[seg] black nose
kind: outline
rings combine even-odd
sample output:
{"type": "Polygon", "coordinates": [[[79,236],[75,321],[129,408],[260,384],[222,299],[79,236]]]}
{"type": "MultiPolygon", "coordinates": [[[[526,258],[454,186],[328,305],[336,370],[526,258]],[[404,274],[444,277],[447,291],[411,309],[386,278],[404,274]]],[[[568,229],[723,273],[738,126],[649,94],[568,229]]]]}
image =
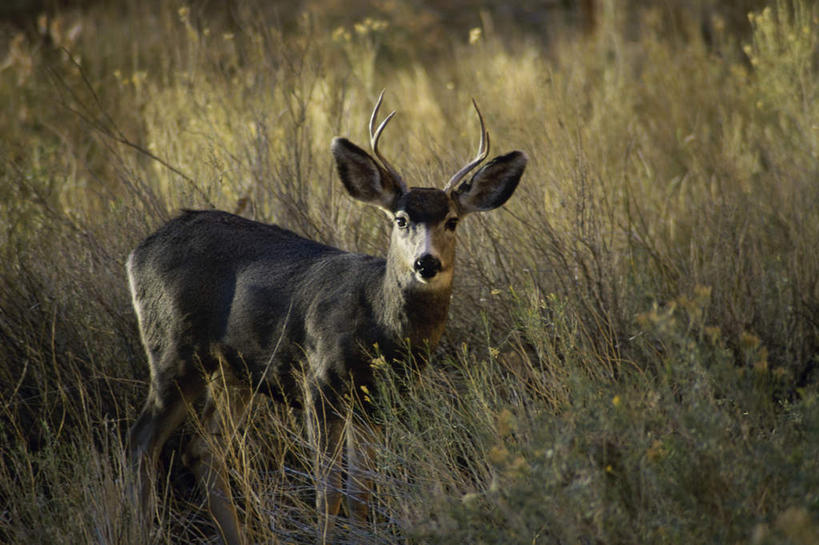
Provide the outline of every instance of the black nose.
{"type": "Polygon", "coordinates": [[[441,263],[438,258],[430,254],[426,254],[415,260],[414,267],[415,271],[419,273],[422,278],[429,279],[436,275],[441,269],[441,263]]]}

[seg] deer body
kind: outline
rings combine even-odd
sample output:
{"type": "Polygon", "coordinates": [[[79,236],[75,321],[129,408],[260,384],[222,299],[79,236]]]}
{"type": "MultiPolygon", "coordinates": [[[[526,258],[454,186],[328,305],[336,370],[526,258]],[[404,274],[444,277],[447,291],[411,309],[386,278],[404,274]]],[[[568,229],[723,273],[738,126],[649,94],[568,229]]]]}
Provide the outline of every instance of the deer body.
{"type": "MultiPolygon", "coordinates": [[[[371,145],[377,160],[344,138],[334,139],[332,149],[340,178],[352,197],[383,209],[394,221],[386,259],[343,251],[301,237],[288,230],[217,211],[187,211],[147,238],[129,256],[127,267],[132,297],[149,362],[151,379],[149,396],[130,434],[129,444],[143,508],[150,503],[152,474],[163,443],[184,418],[191,403],[209,392],[202,414],[208,432],[217,433],[216,402],[210,377],[220,372],[259,391],[306,405],[310,438],[316,447],[317,507],[324,522],[337,513],[341,500],[337,451],[343,435],[344,418],[339,404],[343,395],[362,388],[373,393],[372,355],[375,348],[394,366],[407,360],[406,346],[418,351],[435,347],[444,329],[450,299],[455,253],[455,225],[467,213],[497,208],[511,196],[525,168],[526,156],[515,151],[486,163],[468,182],[457,183],[488,154],[488,136],[482,124],[481,148],[476,158],[452,178],[445,189],[408,188],[378,151],[378,138],[392,114],[375,130],[379,99],[370,122],[371,145]],[[307,377],[306,389],[298,382],[301,375],[307,377]]],[[[244,542],[230,493],[224,460],[201,439],[194,439],[185,456],[206,489],[209,508],[225,543],[236,545],[244,542]]],[[[368,485],[353,464],[360,458],[348,429],[348,496],[352,516],[365,519],[368,485]]],[[[244,399],[231,403],[237,423],[244,413],[244,399]]]]}
{"type": "MultiPolygon", "coordinates": [[[[265,389],[275,397],[290,395],[297,389],[293,379],[299,361],[310,361],[309,373],[330,392],[342,390],[350,372],[356,385],[372,386],[370,359],[376,345],[388,361],[402,357],[404,345],[423,347],[428,343],[435,344],[443,331],[451,290],[449,285],[433,291],[403,287],[395,280],[396,272],[387,274],[389,260],[342,251],[301,237],[277,226],[264,224],[219,211],[186,211],[146,240],[132,254],[127,266],[141,320],[143,339],[157,362],[169,351],[184,361],[196,353],[205,372],[216,371],[218,357],[227,361],[236,376],[249,379],[253,384],[265,383],[265,389]]],[[[172,369],[154,368],[157,381],[176,370],[177,359],[171,359],[172,369]]]]}

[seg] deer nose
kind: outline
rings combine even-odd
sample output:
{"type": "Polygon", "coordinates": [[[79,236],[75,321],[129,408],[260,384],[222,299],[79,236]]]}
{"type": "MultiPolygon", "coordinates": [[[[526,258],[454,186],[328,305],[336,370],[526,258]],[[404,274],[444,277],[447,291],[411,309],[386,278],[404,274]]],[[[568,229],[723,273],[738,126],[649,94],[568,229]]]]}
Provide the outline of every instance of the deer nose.
{"type": "Polygon", "coordinates": [[[440,260],[436,257],[430,254],[424,254],[414,262],[414,270],[420,274],[422,278],[427,279],[431,278],[437,274],[441,269],[442,266],[440,260]]]}

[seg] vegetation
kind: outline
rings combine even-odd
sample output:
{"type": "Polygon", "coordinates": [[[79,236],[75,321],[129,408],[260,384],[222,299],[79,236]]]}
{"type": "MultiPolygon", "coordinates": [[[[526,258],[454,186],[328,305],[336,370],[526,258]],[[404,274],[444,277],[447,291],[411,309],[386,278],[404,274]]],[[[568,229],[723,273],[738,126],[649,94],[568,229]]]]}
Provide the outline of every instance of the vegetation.
{"type": "MultiPolygon", "coordinates": [[[[154,529],[138,525],[124,493],[124,439],[147,390],[147,369],[126,287],[123,261],[139,240],[180,209],[213,206],[277,224],[349,250],[383,254],[388,234],[381,215],[348,199],[332,168],[328,142],[337,134],[365,143],[365,124],[377,93],[386,87],[386,107],[401,110],[382,142],[411,185],[441,185],[473,152],[477,127],[469,98],[479,99],[497,152],[525,149],[531,160],[519,190],[503,209],[459,226],[459,259],[455,298],[445,339],[424,372],[410,379],[385,373],[374,420],[381,426],[372,524],[338,529],[341,543],[818,543],[819,531],[819,8],[814,2],[781,0],[739,16],[717,2],[700,2],[696,12],[675,3],[599,2],[595,30],[509,33],[467,2],[475,21],[456,31],[412,15],[412,2],[381,4],[378,18],[335,18],[330,0],[285,18],[249,1],[222,13],[197,5],[137,1],[68,9],[40,17],[38,32],[3,34],[0,86],[0,325],[0,543],[202,543],[215,541],[213,526],[172,441],[163,454],[162,506],[154,529]]],[[[253,542],[314,542],[310,457],[298,419],[286,408],[257,398],[246,432],[226,446],[234,461],[233,483],[253,542]]]]}

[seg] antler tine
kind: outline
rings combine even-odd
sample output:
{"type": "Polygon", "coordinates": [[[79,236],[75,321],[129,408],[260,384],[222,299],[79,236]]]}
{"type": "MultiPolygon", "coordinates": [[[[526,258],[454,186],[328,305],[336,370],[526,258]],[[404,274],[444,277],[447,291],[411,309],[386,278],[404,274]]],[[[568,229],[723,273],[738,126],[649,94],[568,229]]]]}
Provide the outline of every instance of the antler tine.
{"type": "Polygon", "coordinates": [[[377,117],[378,112],[382,103],[385,90],[382,90],[379,96],[375,105],[369,121],[369,133],[372,147],[374,138],[374,134],[375,124],[377,117]]]}
{"type": "Polygon", "coordinates": [[[478,152],[475,158],[456,173],[447,183],[444,188],[444,191],[449,192],[472,170],[488,157],[490,146],[490,138],[485,126],[484,118],[478,106],[476,99],[473,98],[472,101],[479,118],[481,127],[481,137],[478,152]]]}
{"type": "Polygon", "coordinates": [[[396,115],[396,111],[393,111],[375,128],[377,117],[383,98],[384,90],[382,90],[379,96],[370,118],[369,125],[370,145],[373,152],[382,165],[399,185],[405,193],[407,190],[405,183],[397,172],[387,160],[383,157],[378,149],[378,143],[381,135],[388,122],[396,115]]]}

